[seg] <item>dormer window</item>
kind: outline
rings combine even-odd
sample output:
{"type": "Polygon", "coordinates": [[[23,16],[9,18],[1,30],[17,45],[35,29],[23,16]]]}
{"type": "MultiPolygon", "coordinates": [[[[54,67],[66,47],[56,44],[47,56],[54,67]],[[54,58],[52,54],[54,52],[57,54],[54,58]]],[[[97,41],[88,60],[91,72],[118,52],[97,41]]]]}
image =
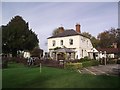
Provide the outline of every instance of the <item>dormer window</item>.
{"type": "Polygon", "coordinates": [[[61,39],[60,44],[63,45],[63,40],[62,41],[61,39]]]}
{"type": "Polygon", "coordinates": [[[69,39],[69,44],[72,45],[73,45],[73,39],[69,39]]]}
{"type": "Polygon", "coordinates": [[[56,43],[54,39],[52,43],[53,45],[54,46],[55,46],[55,42],[56,43]]]}

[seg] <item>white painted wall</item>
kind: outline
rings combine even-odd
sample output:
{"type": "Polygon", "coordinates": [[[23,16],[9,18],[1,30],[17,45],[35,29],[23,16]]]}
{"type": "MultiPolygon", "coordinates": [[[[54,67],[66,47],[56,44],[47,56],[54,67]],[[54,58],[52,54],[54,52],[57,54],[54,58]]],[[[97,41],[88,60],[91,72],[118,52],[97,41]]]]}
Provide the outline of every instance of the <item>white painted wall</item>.
{"type": "Polygon", "coordinates": [[[76,36],[61,37],[53,38],[48,39],[48,52],[50,52],[50,49],[53,49],[57,47],[62,47],[62,45],[60,43],[61,40],[63,40],[63,45],[68,48],[76,48],[74,49],[76,52],[75,58],[76,57],[78,56],[78,59],[82,58],[86,56],[88,56],[88,54],[87,50],[91,50],[93,47],[91,42],[90,39],[87,38],[79,35],[74,35],[76,36]],[[69,43],[69,39],[73,39],[73,45],[70,45],[69,43]],[[54,47],[53,45],[53,41],[54,39],[56,43],[54,47]],[[83,56],[82,53],[82,49],[83,51],[83,56]]]}
{"type": "Polygon", "coordinates": [[[63,47],[60,45],[60,41],[63,40],[63,45],[67,47],[68,48],[74,48],[79,47],[79,43],[75,43],[78,42],[79,38],[79,36],[68,36],[70,37],[66,37],[52,38],[48,39],[48,53],[50,48],[51,49],[52,49],[56,47],[63,47]],[[69,39],[73,39],[73,45],[70,45],[69,43],[69,39]],[[53,40],[57,41],[56,42],[56,44],[57,45],[53,46],[53,40]]]}
{"type": "Polygon", "coordinates": [[[111,58],[115,58],[115,55],[113,54],[108,54],[108,57],[111,58]]]}
{"type": "Polygon", "coordinates": [[[26,58],[30,58],[30,52],[24,52],[23,57],[26,58]]]}

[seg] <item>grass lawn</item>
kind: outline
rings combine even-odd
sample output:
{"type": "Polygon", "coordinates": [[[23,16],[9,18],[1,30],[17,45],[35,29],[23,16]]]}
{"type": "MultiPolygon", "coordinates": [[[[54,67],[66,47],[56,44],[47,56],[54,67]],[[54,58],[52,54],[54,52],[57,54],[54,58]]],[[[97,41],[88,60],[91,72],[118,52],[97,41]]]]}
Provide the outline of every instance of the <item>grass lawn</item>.
{"type": "Polygon", "coordinates": [[[81,74],[76,72],[67,70],[54,68],[48,67],[42,67],[42,71],[40,74],[39,69],[39,67],[25,67],[24,65],[20,64],[9,64],[8,68],[7,69],[3,69],[2,74],[2,87],[5,88],[115,88],[120,87],[119,85],[120,77],[112,76],[97,76],[85,74],[81,74]]]}

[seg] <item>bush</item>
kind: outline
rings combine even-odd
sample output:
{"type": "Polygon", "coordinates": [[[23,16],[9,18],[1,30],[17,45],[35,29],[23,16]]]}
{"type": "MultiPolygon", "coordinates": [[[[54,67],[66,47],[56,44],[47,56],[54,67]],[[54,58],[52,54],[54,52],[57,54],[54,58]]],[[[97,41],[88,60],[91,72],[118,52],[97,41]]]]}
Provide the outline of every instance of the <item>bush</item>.
{"type": "Polygon", "coordinates": [[[95,66],[99,65],[99,62],[95,60],[90,60],[92,61],[88,61],[82,62],[82,66],[84,67],[95,66]]]}
{"type": "Polygon", "coordinates": [[[70,70],[74,70],[81,69],[83,67],[95,66],[99,65],[99,61],[88,59],[84,58],[86,59],[81,59],[84,60],[80,63],[81,62],[73,63],[69,62],[64,65],[64,68],[70,70]]]}
{"type": "Polygon", "coordinates": [[[82,63],[73,63],[69,62],[71,63],[66,63],[64,67],[65,67],[65,69],[71,70],[75,70],[83,68],[82,67],[82,63]]]}
{"type": "Polygon", "coordinates": [[[108,60],[107,58],[107,63],[110,64],[116,64],[118,59],[114,58],[109,58],[108,60]]]}
{"type": "Polygon", "coordinates": [[[117,60],[117,64],[120,64],[120,60],[117,60]]]}
{"type": "Polygon", "coordinates": [[[110,60],[109,59],[108,64],[116,64],[116,61],[114,60],[110,60]]]}
{"type": "Polygon", "coordinates": [[[90,61],[91,59],[90,58],[86,56],[86,57],[80,59],[80,62],[90,61]]]}
{"type": "Polygon", "coordinates": [[[99,65],[99,61],[96,60],[92,60],[94,61],[90,61],[92,62],[92,66],[98,66],[99,65]]]}

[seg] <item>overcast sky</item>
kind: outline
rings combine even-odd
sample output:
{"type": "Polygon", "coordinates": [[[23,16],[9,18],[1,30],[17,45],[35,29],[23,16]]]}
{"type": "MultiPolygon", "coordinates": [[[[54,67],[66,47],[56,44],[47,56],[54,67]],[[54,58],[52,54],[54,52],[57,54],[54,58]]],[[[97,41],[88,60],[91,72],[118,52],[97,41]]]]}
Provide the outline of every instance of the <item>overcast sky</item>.
{"type": "Polygon", "coordinates": [[[2,25],[6,25],[9,22],[11,18],[17,15],[24,17],[22,18],[28,22],[29,22],[29,27],[38,35],[40,48],[41,48],[46,51],[47,51],[47,46],[45,43],[47,42],[47,38],[52,35],[51,34],[54,29],[62,25],[65,29],[75,29],[76,22],[81,24],[81,32],[88,32],[94,36],[97,36],[98,34],[98,33],[102,32],[111,28],[111,27],[118,28],[118,3],[116,2],[48,2],[25,2],[2,2],[2,25]]]}

